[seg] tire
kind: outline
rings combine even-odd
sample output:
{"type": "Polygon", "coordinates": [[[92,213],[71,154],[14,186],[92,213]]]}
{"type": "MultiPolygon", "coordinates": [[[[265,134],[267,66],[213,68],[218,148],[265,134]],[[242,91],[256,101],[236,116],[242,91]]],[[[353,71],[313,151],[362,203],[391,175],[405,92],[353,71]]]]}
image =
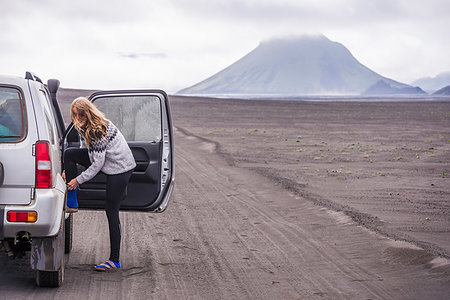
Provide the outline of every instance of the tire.
{"type": "Polygon", "coordinates": [[[68,218],[65,221],[65,250],[64,250],[66,255],[67,254],[71,252],[72,248],[72,244],[73,228],[73,216],[71,213],[68,218]]]}
{"type": "Polygon", "coordinates": [[[60,270],[56,271],[36,271],[36,284],[40,287],[57,287],[61,286],[62,283],[64,278],[64,266],[61,266],[60,270]]]}

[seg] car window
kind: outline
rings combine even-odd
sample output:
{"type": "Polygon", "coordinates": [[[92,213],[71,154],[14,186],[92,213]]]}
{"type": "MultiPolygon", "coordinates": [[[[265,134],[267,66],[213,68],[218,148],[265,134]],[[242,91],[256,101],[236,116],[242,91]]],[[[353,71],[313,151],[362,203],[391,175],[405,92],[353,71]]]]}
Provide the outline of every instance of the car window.
{"type": "Polygon", "coordinates": [[[50,103],[49,96],[44,90],[39,90],[39,99],[42,107],[44,111],[46,124],[48,131],[51,144],[55,144],[56,138],[56,132],[57,132],[55,123],[55,119],[53,115],[53,113],[50,107],[50,103]]]}
{"type": "Polygon", "coordinates": [[[122,133],[127,141],[161,141],[161,100],[158,96],[141,95],[134,95],[132,96],[110,96],[97,98],[94,103],[97,108],[105,114],[106,118],[112,121],[122,133]]]}
{"type": "Polygon", "coordinates": [[[26,133],[26,120],[24,112],[24,103],[22,95],[20,90],[15,88],[9,87],[0,87],[0,142],[10,142],[19,141],[23,139],[26,133]]]}

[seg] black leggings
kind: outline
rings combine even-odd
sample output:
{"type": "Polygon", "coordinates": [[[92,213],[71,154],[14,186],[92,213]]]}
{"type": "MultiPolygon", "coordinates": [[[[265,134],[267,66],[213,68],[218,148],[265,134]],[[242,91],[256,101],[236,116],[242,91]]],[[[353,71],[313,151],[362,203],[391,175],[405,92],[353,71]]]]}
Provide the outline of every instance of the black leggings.
{"type": "MultiPolygon", "coordinates": [[[[117,262],[119,262],[120,256],[121,226],[119,216],[120,203],[126,198],[127,192],[127,186],[133,170],[131,170],[120,174],[112,175],[107,175],[106,190],[106,197],[105,208],[108,221],[110,238],[110,260],[117,262]]],[[[66,181],[68,182],[78,175],[77,168],[77,163],[87,168],[91,165],[88,154],[88,150],[85,148],[70,148],[65,150],[64,155],[64,167],[66,174],[66,181]]]]}

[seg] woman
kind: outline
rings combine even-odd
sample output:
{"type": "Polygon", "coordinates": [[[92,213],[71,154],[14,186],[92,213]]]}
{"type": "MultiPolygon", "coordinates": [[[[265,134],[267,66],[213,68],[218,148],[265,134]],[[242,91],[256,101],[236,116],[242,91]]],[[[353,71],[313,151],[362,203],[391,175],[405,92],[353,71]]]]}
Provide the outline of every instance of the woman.
{"type": "Polygon", "coordinates": [[[71,119],[76,129],[84,139],[87,148],[68,148],[64,153],[64,169],[63,176],[67,184],[67,211],[72,212],[78,211],[78,206],[76,198],[76,190],[79,185],[93,178],[100,170],[107,175],[106,190],[106,200],[105,204],[110,236],[110,255],[109,260],[102,264],[96,265],[95,269],[101,271],[120,269],[121,265],[119,260],[120,252],[121,229],[119,215],[120,202],[126,197],[127,186],[133,170],[136,165],[133,155],[124,137],[114,124],[105,118],[103,114],[85,97],[79,97],[71,103],[71,119]],[[77,174],[77,163],[88,168],[80,174],[77,174]]]}

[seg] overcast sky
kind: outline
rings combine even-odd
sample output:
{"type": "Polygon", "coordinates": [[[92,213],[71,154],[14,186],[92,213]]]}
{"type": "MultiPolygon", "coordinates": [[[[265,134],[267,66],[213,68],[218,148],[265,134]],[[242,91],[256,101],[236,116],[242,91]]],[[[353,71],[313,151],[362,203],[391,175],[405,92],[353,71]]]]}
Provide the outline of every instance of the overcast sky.
{"type": "Polygon", "coordinates": [[[68,0],[0,0],[0,74],[23,76],[26,70],[32,71],[44,79],[59,78],[63,87],[95,89],[136,88],[161,88],[171,93],[192,85],[214,74],[233,63],[258,46],[261,41],[275,37],[284,37],[315,33],[320,33],[347,47],[360,62],[381,75],[406,83],[425,76],[433,77],[442,72],[450,72],[450,1],[446,0],[151,0],[68,0]]]}

